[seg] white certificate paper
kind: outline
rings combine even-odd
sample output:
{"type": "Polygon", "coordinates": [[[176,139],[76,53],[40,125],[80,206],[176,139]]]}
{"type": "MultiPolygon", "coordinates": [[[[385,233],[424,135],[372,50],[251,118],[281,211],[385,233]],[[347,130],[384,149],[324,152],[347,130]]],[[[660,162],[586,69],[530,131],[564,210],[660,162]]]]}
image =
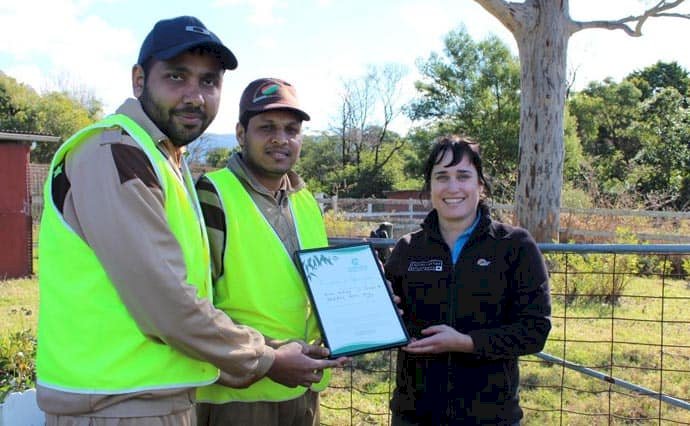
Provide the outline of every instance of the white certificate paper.
{"type": "Polygon", "coordinates": [[[297,251],[296,257],[306,283],[312,303],[316,311],[324,340],[331,353],[332,358],[352,355],[405,345],[409,342],[409,337],[392,299],[375,254],[370,244],[358,244],[354,245],[297,251]]]}

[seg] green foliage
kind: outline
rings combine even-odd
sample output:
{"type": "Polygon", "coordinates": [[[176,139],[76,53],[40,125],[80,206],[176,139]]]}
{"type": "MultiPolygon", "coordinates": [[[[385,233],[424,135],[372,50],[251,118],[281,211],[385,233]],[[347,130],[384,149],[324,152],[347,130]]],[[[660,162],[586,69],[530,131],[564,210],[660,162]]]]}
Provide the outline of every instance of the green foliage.
{"type": "Polygon", "coordinates": [[[395,155],[391,154],[382,162],[381,153],[374,150],[363,150],[360,154],[358,163],[352,163],[342,164],[339,147],[342,142],[334,135],[326,133],[318,135],[306,135],[303,141],[301,157],[295,168],[305,181],[312,192],[321,192],[329,194],[337,194],[342,197],[384,197],[384,192],[394,189],[407,189],[407,183],[416,183],[415,177],[410,177],[405,173],[406,161],[414,156],[406,140],[392,132],[388,132],[390,138],[395,138],[389,145],[396,144],[395,155]]]}
{"type": "MultiPolygon", "coordinates": [[[[80,129],[98,119],[101,113],[101,103],[91,96],[82,96],[64,91],[60,92],[56,91],[40,95],[29,86],[19,83],[15,79],[0,72],[0,128],[5,129],[48,134],[60,137],[63,141],[80,129]]],[[[46,142],[36,144],[31,154],[31,161],[36,162],[48,162],[60,144],[46,142]]]]}
{"type": "Polygon", "coordinates": [[[573,187],[570,183],[566,182],[562,190],[561,199],[561,206],[566,208],[589,209],[593,207],[592,201],[588,194],[582,189],[573,187]]]}
{"type": "Polygon", "coordinates": [[[571,114],[566,107],[564,119],[564,165],[563,170],[564,178],[564,182],[576,185],[582,181],[582,178],[586,173],[588,166],[580,140],[577,134],[577,118],[571,114]]]}
{"type": "Polygon", "coordinates": [[[337,154],[339,153],[337,137],[324,133],[316,135],[304,135],[300,158],[295,167],[295,171],[306,181],[307,185],[312,192],[334,193],[336,183],[333,173],[341,164],[337,154]]]}
{"type": "Polygon", "coordinates": [[[205,163],[209,166],[219,168],[224,167],[227,163],[232,153],[231,148],[222,147],[218,147],[210,150],[206,153],[205,163]]]}
{"type": "Polygon", "coordinates": [[[564,171],[566,179],[585,189],[606,204],[649,209],[686,209],[690,204],[690,109],[688,105],[688,85],[690,74],[675,63],[658,63],[641,71],[634,72],[618,84],[609,79],[602,82],[593,82],[584,90],[573,95],[567,107],[576,119],[577,133],[582,143],[584,157],[579,177],[566,167],[564,171]]]}
{"type": "MultiPolygon", "coordinates": [[[[642,99],[646,99],[650,98],[660,90],[666,88],[672,87],[679,93],[684,96],[690,95],[690,74],[675,61],[669,63],[658,61],[657,63],[642,70],[631,73],[626,79],[634,84],[642,93],[642,99]]],[[[685,107],[688,106],[686,101],[685,107]]]]}
{"type": "Polygon", "coordinates": [[[690,275],[690,257],[685,257],[682,261],[682,269],[685,275],[685,277],[689,277],[690,275]]]}
{"type": "Polygon", "coordinates": [[[683,108],[684,99],[672,86],[662,89],[642,104],[641,109],[646,119],[632,127],[644,139],[641,148],[632,162],[633,169],[628,180],[637,192],[647,195],[646,203],[649,208],[661,208],[667,206],[678,209],[682,209],[690,204],[690,200],[682,197],[688,191],[687,184],[690,179],[690,109],[683,108]]]}
{"type": "MultiPolygon", "coordinates": [[[[51,92],[41,97],[40,101],[35,108],[40,132],[58,136],[64,141],[79,130],[95,121],[97,117],[91,115],[87,109],[71,96],[65,93],[51,92]]],[[[59,146],[59,143],[38,143],[31,153],[32,161],[40,163],[46,163],[50,162],[52,156],[59,146]]]]}
{"type": "MultiPolygon", "coordinates": [[[[566,305],[590,305],[594,304],[617,305],[625,289],[633,277],[639,273],[639,256],[634,254],[617,255],[605,254],[569,254],[551,253],[544,256],[551,267],[551,284],[553,293],[563,295],[563,299],[566,305]]],[[[620,243],[637,243],[633,234],[630,230],[619,228],[617,232],[617,238],[620,243]]]]}
{"type": "Polygon", "coordinates": [[[640,143],[629,131],[631,125],[639,120],[639,104],[641,97],[641,92],[630,82],[616,83],[607,78],[604,82],[593,82],[584,90],[574,95],[568,105],[569,111],[575,116],[580,127],[578,132],[585,152],[598,158],[607,156],[616,151],[621,151],[626,159],[632,158],[635,154],[640,143]]]}
{"type": "Polygon", "coordinates": [[[356,221],[350,221],[346,219],[342,212],[334,213],[333,210],[327,210],[324,215],[324,219],[325,227],[329,236],[347,237],[354,236],[364,237],[369,235],[370,231],[375,228],[375,223],[362,222],[356,221]]]}
{"type": "Polygon", "coordinates": [[[301,167],[308,182],[319,184],[322,191],[347,196],[380,196],[383,192],[392,188],[395,183],[390,174],[391,170],[390,165],[406,145],[407,140],[391,130],[390,125],[401,110],[396,103],[399,94],[401,81],[407,70],[403,66],[396,64],[387,64],[382,67],[369,66],[365,75],[360,78],[344,81],[340,96],[340,106],[332,128],[313,139],[319,145],[304,144],[306,154],[317,154],[318,158],[301,167]]]}
{"type": "Polygon", "coordinates": [[[4,400],[5,396],[9,393],[14,392],[20,392],[31,388],[35,386],[35,368],[36,340],[31,330],[23,330],[4,336],[0,336],[0,401],[4,400]]]}
{"type": "Polygon", "coordinates": [[[31,128],[37,120],[37,112],[34,107],[39,103],[40,99],[39,95],[31,88],[0,72],[0,128],[7,129],[13,129],[26,131],[37,130],[31,128]]]}
{"type": "Polygon", "coordinates": [[[431,120],[431,125],[423,131],[432,138],[449,133],[461,133],[475,138],[480,144],[487,175],[494,177],[494,194],[497,201],[505,201],[512,196],[517,178],[517,164],[520,114],[519,109],[520,72],[517,58],[511,55],[509,48],[494,35],[476,43],[462,26],[445,37],[443,54],[432,53],[427,60],[419,63],[419,69],[424,79],[415,83],[419,96],[409,107],[408,114],[412,120],[431,120]]]}

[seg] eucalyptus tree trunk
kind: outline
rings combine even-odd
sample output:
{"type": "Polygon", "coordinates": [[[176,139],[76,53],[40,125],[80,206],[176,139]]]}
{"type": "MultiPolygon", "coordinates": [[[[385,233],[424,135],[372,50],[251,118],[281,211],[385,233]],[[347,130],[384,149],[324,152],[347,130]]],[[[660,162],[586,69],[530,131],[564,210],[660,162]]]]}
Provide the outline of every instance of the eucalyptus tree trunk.
{"type": "Polygon", "coordinates": [[[496,17],[511,31],[517,42],[521,69],[520,131],[519,136],[518,179],[515,194],[515,221],[528,230],[538,242],[550,242],[558,240],[564,147],[563,142],[563,127],[566,90],[567,45],[570,34],[568,11],[568,0],[527,0],[523,3],[509,2],[501,0],[475,0],[496,17]]]}
{"type": "Polygon", "coordinates": [[[686,0],[655,0],[652,6],[639,15],[629,15],[617,20],[573,21],[569,14],[569,0],[525,0],[521,2],[502,0],[474,0],[499,20],[514,36],[518,46],[521,69],[521,117],[519,141],[519,173],[515,196],[515,215],[518,224],[528,229],[538,242],[558,241],[561,187],[564,151],[563,138],[564,109],[567,85],[566,78],[568,41],[571,35],[580,30],[596,28],[623,31],[631,37],[641,37],[643,24],[650,18],[673,18],[690,19],[690,14],[673,11],[686,0]]]}
{"type": "Polygon", "coordinates": [[[521,70],[521,121],[519,137],[518,177],[515,195],[515,216],[517,223],[529,230],[538,242],[558,241],[564,149],[564,112],[566,92],[567,47],[569,36],[567,23],[563,19],[567,1],[539,0],[539,14],[535,17],[534,25],[522,28],[514,34],[517,41],[521,70]]]}

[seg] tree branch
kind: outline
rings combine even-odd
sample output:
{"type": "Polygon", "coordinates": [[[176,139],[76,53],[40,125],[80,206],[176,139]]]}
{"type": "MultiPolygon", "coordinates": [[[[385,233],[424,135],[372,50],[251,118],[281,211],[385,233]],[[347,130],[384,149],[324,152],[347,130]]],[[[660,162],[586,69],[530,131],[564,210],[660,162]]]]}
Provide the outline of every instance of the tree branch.
{"type": "Polygon", "coordinates": [[[584,22],[576,21],[572,21],[572,33],[585,29],[595,28],[613,30],[621,30],[630,36],[634,37],[638,37],[642,36],[642,28],[647,19],[652,18],[669,17],[685,19],[690,19],[690,14],[666,12],[676,7],[686,0],[679,0],[672,1],[664,0],[660,0],[657,4],[644,12],[643,14],[635,16],[629,16],[618,20],[606,21],[590,21],[584,22]]]}
{"type": "Polygon", "coordinates": [[[520,3],[516,2],[511,2],[504,0],[474,0],[476,2],[500,21],[511,33],[516,34],[518,31],[531,28],[536,24],[538,5],[535,4],[535,0],[526,0],[520,3]]]}

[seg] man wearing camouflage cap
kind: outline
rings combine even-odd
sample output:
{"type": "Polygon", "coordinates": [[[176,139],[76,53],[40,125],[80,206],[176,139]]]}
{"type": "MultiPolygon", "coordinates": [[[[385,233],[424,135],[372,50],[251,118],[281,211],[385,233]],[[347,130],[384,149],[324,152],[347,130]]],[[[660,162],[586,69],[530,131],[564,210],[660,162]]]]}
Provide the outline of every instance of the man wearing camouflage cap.
{"type": "MultiPolygon", "coordinates": [[[[302,122],[311,119],[299,103],[294,85],[278,78],[261,78],[249,84],[241,96],[236,136],[242,151],[232,156],[226,168],[210,173],[200,179],[197,188],[210,239],[214,287],[214,304],[236,321],[259,330],[269,344],[276,346],[287,341],[299,342],[308,354],[318,354],[320,336],[314,312],[292,256],[296,250],[327,246],[328,242],[320,209],[304,182],[292,169],[299,157],[302,143],[302,122]]],[[[266,377],[245,389],[234,389],[216,384],[197,391],[199,425],[276,426],[280,425],[309,426],[319,424],[319,403],[318,392],[328,386],[329,370],[314,369],[312,379],[292,388],[266,377]]]]}

